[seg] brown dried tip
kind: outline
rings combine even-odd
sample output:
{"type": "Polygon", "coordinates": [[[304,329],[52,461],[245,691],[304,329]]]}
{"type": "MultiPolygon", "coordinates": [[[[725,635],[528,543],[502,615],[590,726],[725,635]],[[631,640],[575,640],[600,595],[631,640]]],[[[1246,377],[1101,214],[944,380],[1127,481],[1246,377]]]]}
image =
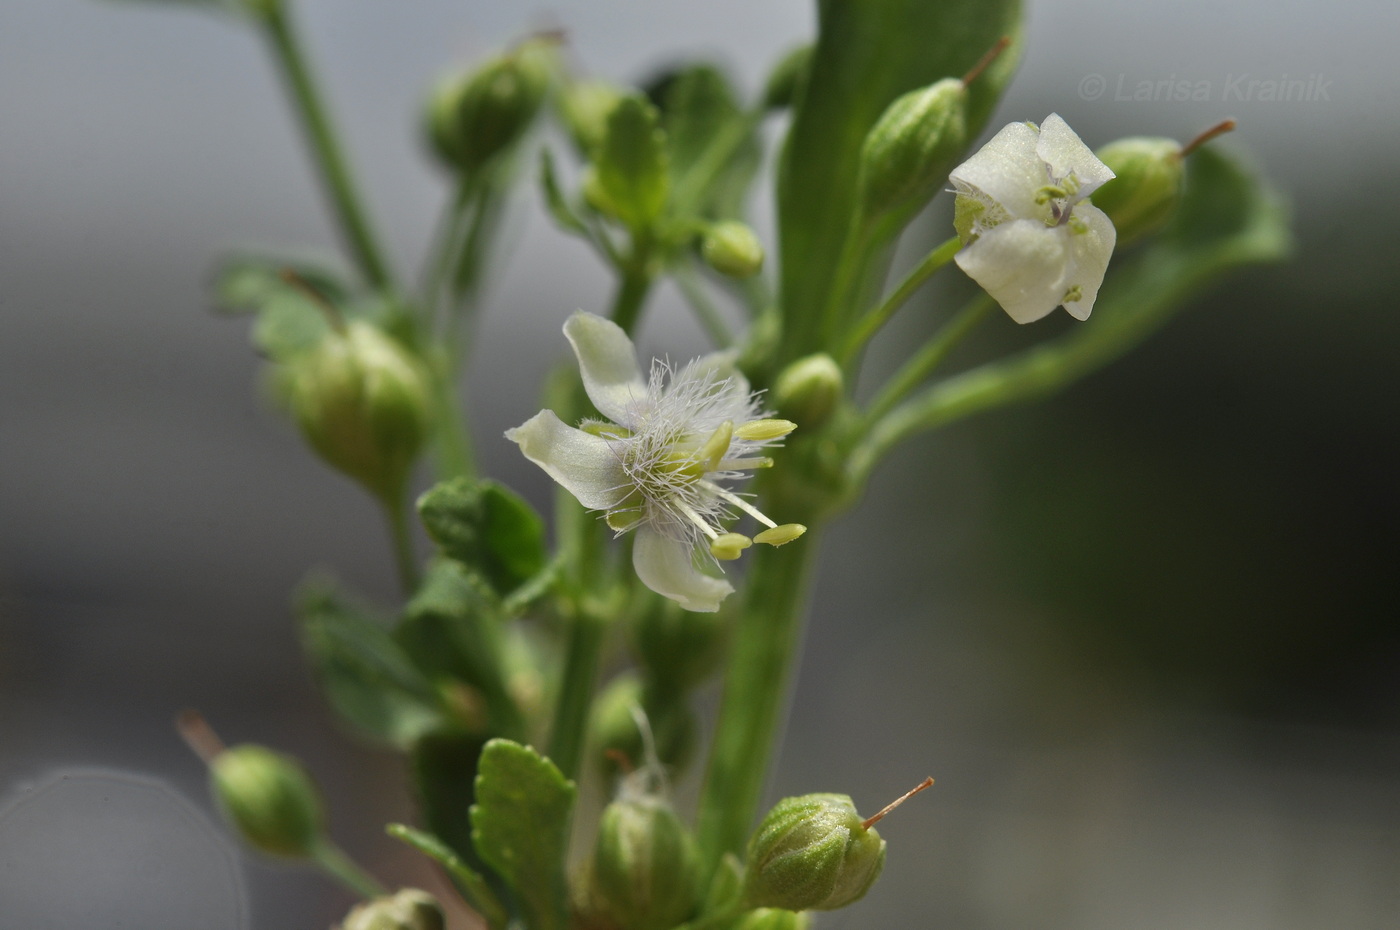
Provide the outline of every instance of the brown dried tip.
{"type": "Polygon", "coordinates": [[[996,42],[961,80],[964,87],[969,85],[1011,44],[1011,37],[1003,36],[996,42]]]}
{"type": "Polygon", "coordinates": [[[337,308],[322,294],[293,269],[284,267],[277,272],[280,279],[294,288],[314,304],[320,312],[324,315],[331,326],[338,333],[344,334],[346,326],[344,319],[337,308]]]}
{"type": "Polygon", "coordinates": [[[616,764],[621,772],[625,775],[630,775],[636,771],[636,767],[632,760],[622,749],[610,748],[604,751],[604,756],[616,764]]]}
{"type": "Polygon", "coordinates": [[[178,733],[194,753],[207,764],[211,764],[227,748],[217,734],[197,710],[186,709],[177,716],[175,724],[178,733]]]}
{"type": "Polygon", "coordinates": [[[1219,136],[1234,130],[1238,124],[1234,118],[1227,118],[1209,128],[1181,147],[1178,153],[1178,158],[1185,158],[1206,143],[1219,136]]]}
{"type": "Polygon", "coordinates": [[[934,782],[933,777],[928,777],[917,786],[882,809],[876,814],[862,822],[862,826],[866,831],[892,811],[910,798],[932,786],[934,782]]]}

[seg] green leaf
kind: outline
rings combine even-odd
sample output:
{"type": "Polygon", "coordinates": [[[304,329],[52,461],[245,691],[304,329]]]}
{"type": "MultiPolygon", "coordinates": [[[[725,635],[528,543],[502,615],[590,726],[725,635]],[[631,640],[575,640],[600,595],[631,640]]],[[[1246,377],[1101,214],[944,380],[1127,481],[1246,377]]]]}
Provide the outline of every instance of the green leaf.
{"type": "Polygon", "coordinates": [[[386,832],[436,861],[445,869],[459,891],[472,907],[483,917],[491,930],[505,930],[509,920],[509,914],[483,876],[472,868],[453,850],[436,836],[399,823],[387,824],[386,832]]]}
{"type": "Polygon", "coordinates": [[[387,631],[374,619],[345,601],[330,584],[313,581],[299,593],[297,606],[304,646],[325,695],[337,712],[363,735],[403,748],[424,734],[444,723],[435,691],[387,631]]]}
{"type": "Polygon", "coordinates": [[[418,593],[406,607],[404,618],[394,632],[395,639],[425,675],[462,682],[479,695],[486,711],[488,731],[494,735],[524,736],[525,722],[508,687],[499,616],[494,606],[477,590],[463,565],[447,559],[433,564],[418,593]]]}
{"type": "Polygon", "coordinates": [[[1051,393],[1122,355],[1162,325],[1194,295],[1234,268],[1282,259],[1292,249],[1287,210],[1282,198],[1240,161],[1214,146],[1196,151],[1188,158],[1184,197],[1175,218],[1158,237],[1126,257],[1115,256],[1089,320],[1061,338],[1010,357],[982,365],[929,386],[893,410],[872,429],[866,442],[856,450],[850,469],[856,481],[861,481],[875,462],[903,438],[990,408],[1051,393]]]}
{"type": "Polygon", "coordinates": [[[969,87],[967,137],[975,139],[1014,69],[1019,54],[1020,0],[819,0],[819,34],[809,77],[799,101],[779,166],[778,202],[781,237],[781,301],[785,314],[783,354],[788,361],[821,350],[821,315],[810,310],[824,305],[832,288],[852,216],[860,153],[867,133],[886,108],[901,94],[944,78],[964,75],[1003,36],[1012,36],[1013,44],[969,87]]]}
{"type": "Polygon", "coordinates": [[[416,507],[429,534],[447,556],[465,564],[480,575],[499,595],[505,596],[544,570],[547,562],[543,521],[528,503],[504,486],[489,480],[475,482],[466,478],[457,478],[437,485],[420,497],[416,507]]]}
{"type": "Polygon", "coordinates": [[[307,291],[308,287],[343,314],[351,296],[340,276],[322,266],[302,261],[243,256],[226,260],[215,273],[213,293],[216,309],[227,314],[255,314],[252,341],[259,351],[273,359],[283,360],[317,345],[329,331],[329,322],[324,308],[307,291]],[[304,286],[299,286],[288,279],[289,272],[304,286]]]}
{"type": "Polygon", "coordinates": [[[562,229],[584,236],[588,236],[588,230],[569,204],[559,184],[552,154],[546,147],[540,150],[540,179],[545,198],[546,207],[555,221],[562,229]]]}
{"type": "Polygon", "coordinates": [[[609,115],[604,138],[595,162],[596,180],[610,211],[633,230],[644,230],[653,225],[666,205],[670,184],[666,137],[660,126],[656,108],[640,96],[622,97],[609,115]]]}
{"type": "Polygon", "coordinates": [[[694,212],[710,219],[742,217],[743,203],[762,158],[755,131],[756,124],[740,109],[728,79],[711,65],[697,65],[678,72],[665,86],[662,122],[668,142],[678,210],[694,212]]]}
{"type": "Polygon", "coordinates": [[[471,811],[474,844],[481,858],[500,874],[518,897],[529,930],[564,930],[568,923],[565,863],[570,826],[570,815],[577,791],[573,783],[565,779],[554,765],[531,748],[507,740],[497,739],[488,742],[482,752],[476,784],[477,801],[471,811]]]}

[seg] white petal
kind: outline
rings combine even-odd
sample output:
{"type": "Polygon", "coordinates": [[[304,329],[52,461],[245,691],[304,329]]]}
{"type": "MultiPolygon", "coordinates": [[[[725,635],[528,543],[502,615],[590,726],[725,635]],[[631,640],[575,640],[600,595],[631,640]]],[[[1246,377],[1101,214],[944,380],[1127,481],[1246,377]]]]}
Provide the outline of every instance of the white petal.
{"type": "Polygon", "coordinates": [[[525,423],[505,433],[506,438],[517,443],[526,457],[540,467],[589,509],[606,510],[620,506],[632,490],[616,453],[607,440],[564,424],[552,411],[543,410],[525,423]]]}
{"type": "Polygon", "coordinates": [[[1083,223],[1087,231],[1080,233],[1071,232],[1069,239],[1070,267],[1064,283],[1067,290],[1077,286],[1080,290],[1080,300],[1064,303],[1067,311],[1078,320],[1086,320],[1090,314],[1116,242],[1116,231],[1110,219],[1100,210],[1090,204],[1080,203],[1073,208],[1073,217],[1083,223]]]}
{"type": "Polygon", "coordinates": [[[1074,200],[1088,196],[1105,182],[1115,177],[1114,173],[1098,159],[1061,117],[1053,113],[1042,123],[1036,150],[1037,157],[1049,166],[1053,177],[1059,179],[1074,174],[1079,186],[1074,200]]]}
{"type": "Polygon", "coordinates": [[[703,574],[696,569],[693,558],[694,546],[687,541],[673,539],[644,524],[637,530],[633,550],[633,566],[639,578],[650,589],[677,602],[685,609],[698,612],[714,612],[734,588],[726,581],[703,574]]]}
{"type": "Polygon", "coordinates": [[[1069,260],[1068,227],[1047,227],[1041,221],[1021,219],[1001,224],[990,230],[955,256],[956,263],[999,303],[1017,323],[1029,323],[1044,317],[1060,304],[1065,294],[1064,280],[1069,260]]]}
{"type": "Polygon", "coordinates": [[[637,420],[636,412],[647,398],[647,389],[640,370],[632,341],[621,328],[611,321],[590,313],[575,311],[566,322],[563,329],[575,352],[586,393],[599,412],[614,422],[630,428],[637,420]]]}
{"type": "Polygon", "coordinates": [[[965,185],[979,190],[1017,219],[1041,218],[1049,214],[1048,206],[1034,203],[1037,192],[1050,183],[1044,163],[1036,152],[1038,132],[1026,123],[1016,122],[1007,125],[970,158],[950,173],[950,180],[956,185],[965,185]]]}

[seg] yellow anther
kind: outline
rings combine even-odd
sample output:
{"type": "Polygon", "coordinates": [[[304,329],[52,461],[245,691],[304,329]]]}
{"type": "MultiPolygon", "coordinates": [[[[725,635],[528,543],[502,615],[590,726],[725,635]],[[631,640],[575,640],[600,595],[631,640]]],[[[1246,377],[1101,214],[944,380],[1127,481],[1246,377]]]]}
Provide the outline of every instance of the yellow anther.
{"type": "Polygon", "coordinates": [[[721,534],[710,542],[710,551],[715,558],[722,560],[734,560],[739,558],[742,552],[753,544],[753,540],[741,534],[732,532],[721,534]]]}
{"type": "Polygon", "coordinates": [[[797,539],[805,533],[807,529],[804,525],[793,523],[776,526],[766,530],[753,537],[754,542],[763,543],[777,547],[797,539]]]}
{"type": "Polygon", "coordinates": [[[728,450],[735,431],[732,421],[724,421],[714,432],[699,449],[696,454],[697,460],[707,466],[704,470],[711,471],[716,470],[720,462],[728,450]]]}
{"type": "Polygon", "coordinates": [[[735,437],[743,440],[758,441],[765,441],[783,437],[797,428],[797,424],[789,420],[777,419],[760,419],[747,422],[739,426],[734,432],[735,437]]]}
{"type": "Polygon", "coordinates": [[[621,533],[634,528],[642,521],[644,514],[640,508],[633,510],[621,510],[609,511],[605,516],[605,520],[608,526],[616,532],[621,533]]]}

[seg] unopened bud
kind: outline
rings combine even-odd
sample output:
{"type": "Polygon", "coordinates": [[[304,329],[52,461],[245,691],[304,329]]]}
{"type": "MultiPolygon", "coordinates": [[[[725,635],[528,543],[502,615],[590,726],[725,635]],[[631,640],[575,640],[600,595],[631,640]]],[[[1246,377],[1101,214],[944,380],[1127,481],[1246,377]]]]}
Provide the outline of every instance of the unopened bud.
{"type": "Polygon", "coordinates": [[[806,913],[776,908],[759,908],[747,912],[731,926],[731,930],[807,930],[811,924],[811,917],[806,913]]]}
{"type": "Polygon", "coordinates": [[[396,341],[369,323],[354,321],[329,334],[318,346],[289,360],[283,376],[288,404],[309,443],[326,462],[356,480],[382,499],[391,499],[398,494],[424,442],[430,425],[430,390],[427,376],[418,361],[396,341]]]}
{"type": "Polygon", "coordinates": [[[669,930],[691,918],[699,903],[699,858],[693,839],[668,803],[656,796],[643,794],[620,799],[608,805],[601,816],[591,871],[591,904],[601,909],[617,926],[631,930],[669,930]]]}
{"type": "Polygon", "coordinates": [[[428,135],[436,154],[447,164],[465,173],[476,173],[493,159],[513,146],[526,132],[539,110],[547,91],[553,66],[553,40],[546,38],[529,39],[507,54],[494,58],[474,72],[454,75],[443,80],[430,97],[426,118],[428,135]]]}
{"type": "Polygon", "coordinates": [[[848,795],[814,794],[781,800],[762,821],[748,844],[745,892],[747,903],[753,907],[781,908],[792,911],[837,909],[859,900],[873,884],[885,864],[886,845],[873,828],[866,828],[848,795]]]}
{"type": "Polygon", "coordinates": [[[352,909],[341,924],[341,930],[444,930],[446,924],[442,908],[432,895],[419,889],[405,888],[390,896],[376,898],[358,905],[352,909]]]}
{"type": "Polygon", "coordinates": [[[1116,175],[1093,193],[1091,203],[1109,216],[1115,227],[1118,245],[1122,246],[1162,227],[1174,213],[1180,200],[1184,176],[1184,166],[1179,144],[1172,139],[1136,137],[1114,141],[1094,153],[1116,175]]]}
{"type": "Polygon", "coordinates": [[[780,109],[793,106],[797,95],[806,83],[810,73],[814,50],[814,45],[808,44],[796,48],[787,53],[776,65],[767,79],[763,94],[763,104],[766,109],[780,109]]]}
{"type": "Polygon", "coordinates": [[[840,367],[830,355],[819,353],[798,360],[787,366],[776,378],[770,395],[779,413],[784,417],[796,422],[805,431],[814,430],[824,424],[834,412],[842,397],[844,380],[840,367]]]}
{"type": "Polygon", "coordinates": [[[892,102],[867,135],[861,153],[859,191],[863,212],[866,217],[874,217],[896,208],[912,213],[920,210],[944,183],[966,143],[966,115],[967,87],[961,79],[947,78],[927,87],[907,93],[892,102]]]}
{"type": "Polygon", "coordinates": [[[701,249],[703,258],[715,270],[729,277],[740,278],[750,277],[759,272],[764,261],[764,249],[755,232],[744,223],[736,221],[724,221],[710,226],[705,232],[701,249]]]}
{"type": "Polygon", "coordinates": [[[224,813],[247,843],[261,852],[286,857],[309,857],[320,843],[323,827],[323,811],[318,791],[297,761],[258,745],[244,744],[221,752],[209,762],[212,791],[224,813]]]}

